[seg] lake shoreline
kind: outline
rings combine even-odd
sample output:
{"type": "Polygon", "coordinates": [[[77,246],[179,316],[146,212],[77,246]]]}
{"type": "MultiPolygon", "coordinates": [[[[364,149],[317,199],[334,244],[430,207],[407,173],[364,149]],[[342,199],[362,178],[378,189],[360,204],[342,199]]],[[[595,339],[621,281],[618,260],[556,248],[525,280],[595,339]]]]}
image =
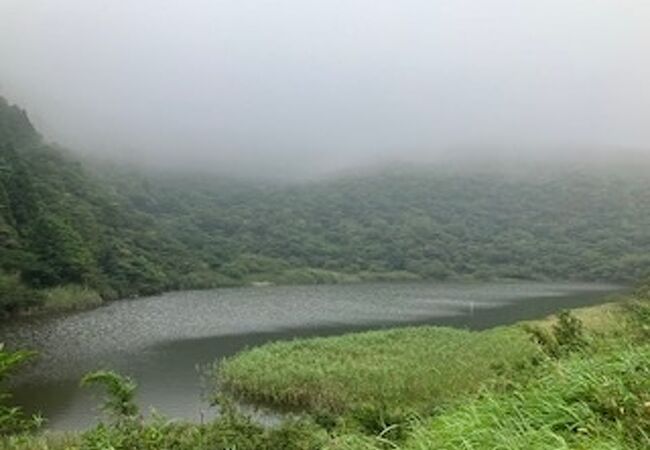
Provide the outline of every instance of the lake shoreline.
{"type": "MultiPolygon", "coordinates": [[[[116,302],[149,298],[174,293],[192,291],[207,291],[227,289],[260,288],[290,286],[327,286],[372,283],[421,283],[442,284],[455,283],[470,284],[493,283],[577,283],[610,285],[614,287],[631,287],[623,283],[607,280],[562,279],[536,278],[478,278],[471,276],[451,276],[445,279],[425,278],[411,272],[402,271],[390,272],[366,272],[348,273],[328,271],[323,271],[333,276],[328,279],[324,280],[319,279],[311,282],[293,282],[274,278],[274,273],[239,282],[225,284],[186,286],[176,289],[165,289],[142,295],[137,294],[113,298],[104,298],[96,291],[90,288],[76,285],[60,286],[38,292],[46,297],[53,296],[52,292],[69,290],[82,292],[85,294],[64,302],[53,301],[0,316],[0,328],[5,321],[38,318],[45,318],[68,315],[92,310],[104,307],[116,302]]],[[[306,268],[307,272],[316,269],[306,268]]]]}
{"type": "Polygon", "coordinates": [[[51,419],[52,429],[74,429],[87,424],[75,425],[77,420],[94,416],[94,399],[77,386],[82,373],[100,368],[112,368],[135,377],[141,385],[140,397],[143,408],[153,405],[169,416],[199,421],[199,398],[203,390],[195,367],[211,365],[216,358],[229,357],[243,350],[271,342],[422,325],[429,325],[479,330],[527,319],[545,317],[561,309],[606,302],[613,293],[620,295],[625,291],[621,286],[594,284],[506,282],[496,283],[431,284],[427,283],[378,283],[308,286],[282,286],[168,293],[162,296],[112,303],[95,310],[48,318],[34,318],[31,323],[16,324],[12,329],[22,332],[24,346],[34,347],[44,346],[41,360],[19,384],[15,395],[31,411],[50,405],[43,413],[51,419]],[[470,316],[473,301],[475,314],[470,316]]]}

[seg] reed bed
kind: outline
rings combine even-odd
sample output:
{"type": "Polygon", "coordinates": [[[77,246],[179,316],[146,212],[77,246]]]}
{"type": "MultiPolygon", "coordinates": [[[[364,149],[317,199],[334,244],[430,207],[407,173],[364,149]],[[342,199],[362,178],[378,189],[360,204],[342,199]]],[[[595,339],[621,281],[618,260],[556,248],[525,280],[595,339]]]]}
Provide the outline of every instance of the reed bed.
{"type": "Polygon", "coordinates": [[[485,382],[498,376],[514,375],[533,363],[540,351],[520,327],[501,328],[480,332],[438,327],[410,327],[332,337],[274,343],[255,348],[225,360],[219,366],[217,374],[219,388],[241,399],[259,404],[316,412],[329,412],[340,413],[367,407],[391,411],[429,412],[463,394],[476,391],[485,382]]]}
{"type": "MultiPolygon", "coordinates": [[[[623,449],[638,450],[650,448],[650,346],[637,347],[632,346],[605,354],[590,355],[580,354],[559,362],[541,378],[511,393],[487,392],[478,399],[429,419],[416,421],[410,428],[406,441],[392,448],[404,450],[471,450],[498,449],[502,450],[623,449]]],[[[378,450],[385,447],[385,442],[376,437],[348,435],[336,439],[328,448],[344,450],[378,450]]]]}

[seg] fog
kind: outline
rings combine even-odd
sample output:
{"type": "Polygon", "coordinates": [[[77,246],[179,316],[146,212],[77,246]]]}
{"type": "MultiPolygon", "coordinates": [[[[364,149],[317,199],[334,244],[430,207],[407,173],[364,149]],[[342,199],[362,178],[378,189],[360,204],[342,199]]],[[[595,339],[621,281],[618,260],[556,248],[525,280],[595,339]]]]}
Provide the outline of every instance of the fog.
{"type": "Polygon", "coordinates": [[[32,119],[48,140],[100,158],[170,167],[311,173],[392,161],[428,161],[450,157],[489,159],[504,155],[526,159],[573,157],[586,159],[632,153],[644,155],[650,148],[650,2],[639,0],[143,0],[0,0],[0,94],[27,109],[32,119]]]}

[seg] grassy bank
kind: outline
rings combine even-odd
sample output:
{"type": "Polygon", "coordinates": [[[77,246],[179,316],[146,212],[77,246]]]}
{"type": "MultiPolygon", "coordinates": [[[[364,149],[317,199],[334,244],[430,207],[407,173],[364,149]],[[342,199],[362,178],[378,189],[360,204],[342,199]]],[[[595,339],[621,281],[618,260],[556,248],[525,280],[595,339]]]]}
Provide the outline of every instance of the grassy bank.
{"type": "Polygon", "coordinates": [[[397,411],[426,413],[462,394],[476,390],[482,382],[500,374],[520,371],[540,357],[539,351],[523,330],[516,328],[500,328],[484,332],[474,332],[440,327],[413,327],[324,338],[275,343],[256,348],[222,362],[219,369],[220,387],[246,401],[322,413],[341,413],[370,407],[397,411]]]}
{"type": "Polygon", "coordinates": [[[397,448],[405,449],[644,449],[650,447],[650,308],[647,293],[613,303],[575,310],[571,314],[513,325],[481,332],[473,332],[432,327],[405,328],[335,337],[269,344],[237,355],[220,365],[217,375],[219,386],[235,398],[271,406],[297,408],[336,432],[326,448],[350,450],[397,448]]]}
{"type": "Polygon", "coordinates": [[[87,431],[70,435],[22,433],[0,438],[0,450],[170,450],[280,450],[376,450],[395,449],[410,450],[443,449],[465,450],[650,449],[650,292],[639,291],[634,299],[578,310],[547,319],[477,332],[431,327],[416,327],[269,344],[237,355],[220,366],[219,381],[229,394],[219,396],[222,417],[205,424],[190,424],[157,417],[143,419],[130,403],[135,386],[127,380],[102,374],[110,394],[104,406],[110,414],[101,424],[87,431]],[[297,408],[306,412],[301,419],[287,419],[275,427],[265,428],[232,409],[230,399],[242,398],[276,406],[297,408]]]}
{"type": "MultiPolygon", "coordinates": [[[[580,354],[556,362],[537,378],[524,385],[518,386],[507,392],[487,390],[479,397],[436,416],[416,420],[409,424],[409,433],[396,447],[405,450],[438,449],[442,450],[463,449],[516,449],[525,450],[590,449],[650,449],[650,346],[629,345],[587,356],[580,354]]],[[[349,434],[337,438],[332,448],[353,450],[387,448],[377,437],[349,434]]]]}
{"type": "MultiPolygon", "coordinates": [[[[275,271],[262,271],[250,273],[240,277],[234,278],[212,271],[197,272],[188,274],[163,289],[153,290],[142,295],[152,295],[176,291],[258,286],[319,285],[348,284],[374,282],[408,282],[427,281],[427,279],[409,271],[363,271],[350,273],[312,268],[297,268],[275,271]]],[[[141,294],[134,293],[120,297],[116,292],[100,292],[87,286],[71,284],[42,289],[34,289],[27,286],[15,275],[8,275],[0,272],[0,319],[26,315],[45,315],[49,313],[69,312],[90,309],[111,301],[117,301],[123,298],[134,298],[141,294]]],[[[486,281],[470,277],[450,277],[444,281],[481,282],[486,281]]],[[[500,279],[492,281],[512,281],[512,279],[500,279]]]]}
{"type": "Polygon", "coordinates": [[[45,314],[53,312],[66,312],[93,308],[103,304],[102,296],[95,290],[86,286],[75,284],[70,284],[41,289],[33,289],[26,286],[16,274],[10,275],[0,273],[0,301],[3,305],[0,309],[0,319],[16,315],[28,315],[45,314]]]}
{"type": "Polygon", "coordinates": [[[51,288],[44,292],[44,301],[42,306],[42,310],[47,311],[53,311],[60,312],[87,309],[101,305],[103,301],[100,295],[94,290],[87,287],[76,285],[68,285],[51,288]]]}
{"type": "MultiPolygon", "coordinates": [[[[354,273],[348,273],[312,268],[296,268],[290,269],[254,272],[235,278],[211,271],[191,273],[163,288],[142,293],[142,295],[153,295],[165,292],[184,290],[195,290],[255,286],[336,284],[373,282],[423,281],[420,276],[406,271],[380,272],[365,271],[354,273]]],[[[141,295],[134,293],[122,296],[113,291],[107,292],[100,292],[89,287],[76,284],[70,284],[41,289],[30,288],[14,274],[5,274],[0,271],[0,319],[19,315],[36,315],[83,310],[99,306],[106,302],[141,295]]]]}
{"type": "MultiPolygon", "coordinates": [[[[219,390],[224,390],[236,399],[257,404],[315,413],[342,413],[370,407],[380,410],[391,410],[421,414],[430,412],[469,393],[476,392],[495,379],[523,380],[538,367],[544,358],[543,348],[536,344],[529,330],[533,326],[549,334],[558,319],[549,318],[479,332],[431,326],[412,327],[352,334],[342,336],[272,343],[249,350],[222,361],[214,373],[219,390]]],[[[588,331],[592,339],[602,339],[625,332],[622,328],[628,314],[620,302],[579,309],[572,313],[588,331]]]]}

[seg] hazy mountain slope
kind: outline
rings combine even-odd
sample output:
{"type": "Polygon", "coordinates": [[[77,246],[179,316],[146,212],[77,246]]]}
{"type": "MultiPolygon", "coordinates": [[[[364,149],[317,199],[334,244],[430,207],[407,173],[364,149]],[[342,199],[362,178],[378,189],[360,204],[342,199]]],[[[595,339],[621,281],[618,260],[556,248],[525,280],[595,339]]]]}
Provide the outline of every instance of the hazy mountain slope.
{"type": "Polygon", "coordinates": [[[397,169],[360,177],[348,177],[308,184],[242,189],[233,192],[210,181],[152,180],[150,184],[157,205],[177,205],[178,211],[157,212],[167,230],[189,245],[198,239],[207,244],[202,248],[206,258],[218,253],[230,258],[243,254],[262,254],[295,266],[318,267],[333,270],[407,271],[431,278],[464,275],[478,277],[539,277],[612,280],[633,280],[646,273],[650,267],[650,180],[641,172],[611,170],[586,173],[564,171],[513,175],[438,169],[429,170],[397,169]],[[183,234],[186,229],[193,229],[190,236],[183,234]],[[186,219],[177,222],[178,214],[186,219]]]}
{"type": "Polygon", "coordinates": [[[628,281],[650,274],[650,180],[642,170],[600,169],[577,171],[549,169],[515,172],[440,167],[424,169],[403,168],[303,183],[264,183],[205,176],[142,174],[117,169],[85,168],[72,155],[44,142],[21,110],[0,99],[0,309],[11,310],[40,301],[43,289],[69,284],[89,286],[107,299],[170,289],[240,284],[255,280],[286,282],[329,282],[381,276],[415,276],[428,279],[510,277],[628,281]]]}
{"type": "Polygon", "coordinates": [[[5,309],[14,309],[23,299],[15,299],[3,286],[16,284],[11,275],[18,274],[24,285],[34,288],[44,288],[71,283],[88,285],[101,291],[104,296],[111,297],[150,292],[173,287],[173,282],[166,279],[166,274],[177,271],[171,262],[184,258],[182,246],[177,246],[173,238],[158,233],[154,218],[129,207],[107,187],[88,175],[79,162],[65,152],[44,143],[31,126],[23,111],[0,100],[0,263],[3,273],[0,291],[5,309]],[[159,253],[160,248],[173,249],[176,256],[165,259],[159,253]]]}

